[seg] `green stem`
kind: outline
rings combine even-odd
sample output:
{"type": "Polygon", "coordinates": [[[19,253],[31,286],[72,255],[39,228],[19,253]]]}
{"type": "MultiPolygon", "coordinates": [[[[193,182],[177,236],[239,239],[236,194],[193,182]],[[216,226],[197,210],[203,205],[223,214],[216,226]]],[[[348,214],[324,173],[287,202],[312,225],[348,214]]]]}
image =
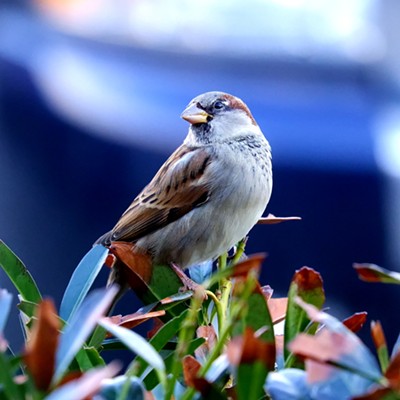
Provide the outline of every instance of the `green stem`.
{"type": "Polygon", "coordinates": [[[165,400],[170,400],[173,395],[176,383],[182,364],[182,360],[187,353],[187,349],[190,341],[194,335],[194,331],[197,325],[197,321],[198,311],[201,307],[202,299],[203,294],[195,292],[192,298],[190,308],[187,316],[183,322],[179,335],[177,346],[171,368],[171,375],[165,385],[165,400]]]}
{"type": "Polygon", "coordinates": [[[217,316],[219,331],[220,332],[224,322],[224,317],[225,315],[221,302],[214,293],[208,290],[204,291],[206,292],[207,296],[211,298],[212,299],[214,303],[217,316]]]}

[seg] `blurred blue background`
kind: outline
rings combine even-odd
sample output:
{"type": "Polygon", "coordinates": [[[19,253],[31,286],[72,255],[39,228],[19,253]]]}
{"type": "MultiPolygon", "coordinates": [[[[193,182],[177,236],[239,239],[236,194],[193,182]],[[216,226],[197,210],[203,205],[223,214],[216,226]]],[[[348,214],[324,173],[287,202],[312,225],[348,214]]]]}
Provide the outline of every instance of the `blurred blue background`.
{"type": "MultiPolygon", "coordinates": [[[[178,117],[188,102],[196,95],[209,90],[223,90],[244,99],[273,147],[274,189],[268,211],[280,216],[299,215],[303,221],[253,228],[246,253],[265,251],[269,254],[262,273],[262,283],[272,285],[277,296],[285,295],[294,270],[306,264],[322,272],[329,306],[334,316],[345,317],[356,311],[368,310],[370,319],[381,319],[391,344],[396,339],[400,324],[393,307],[400,301],[399,287],[359,282],[352,268],[352,262],[371,262],[400,271],[400,96],[399,2],[395,0],[253,0],[249,1],[131,0],[41,0],[33,1],[1,0],[0,15],[0,237],[24,260],[44,293],[59,302],[72,271],[97,237],[112,227],[126,207],[185,136],[188,125],[178,117]]],[[[121,311],[134,312],[133,297],[125,297],[121,311]]],[[[11,287],[4,274],[0,274],[0,287],[11,287]]],[[[8,326],[10,332],[17,328],[16,321],[8,326]]],[[[98,282],[105,284],[106,270],[98,282]]],[[[18,343],[19,334],[8,334],[18,343]]],[[[368,328],[361,333],[368,342],[368,328]]]]}

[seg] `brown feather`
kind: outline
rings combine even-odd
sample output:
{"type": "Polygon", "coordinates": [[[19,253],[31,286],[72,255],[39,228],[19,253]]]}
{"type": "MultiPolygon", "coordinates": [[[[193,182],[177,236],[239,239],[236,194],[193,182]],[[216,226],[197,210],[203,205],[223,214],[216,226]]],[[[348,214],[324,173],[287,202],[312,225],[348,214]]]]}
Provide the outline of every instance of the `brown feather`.
{"type": "Polygon", "coordinates": [[[135,199],[122,216],[112,231],[111,241],[124,241],[133,242],[175,221],[195,208],[208,201],[210,188],[206,183],[210,180],[202,178],[208,173],[207,167],[209,166],[211,151],[210,147],[192,148],[182,144],[170,157],[160,169],[153,179],[135,199]]]}

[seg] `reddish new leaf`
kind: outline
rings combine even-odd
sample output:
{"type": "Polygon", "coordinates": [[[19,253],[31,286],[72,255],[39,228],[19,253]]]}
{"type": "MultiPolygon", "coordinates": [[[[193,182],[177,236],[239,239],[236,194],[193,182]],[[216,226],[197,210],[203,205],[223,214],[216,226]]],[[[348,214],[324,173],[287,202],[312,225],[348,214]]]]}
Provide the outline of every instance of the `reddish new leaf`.
{"type": "Polygon", "coordinates": [[[123,316],[122,315],[118,315],[107,318],[109,321],[117,325],[122,326],[128,329],[131,329],[144,322],[151,318],[156,318],[165,315],[165,310],[155,311],[149,312],[145,314],[140,313],[135,313],[123,316]]]}
{"type": "Polygon", "coordinates": [[[252,364],[257,361],[261,361],[266,366],[267,370],[271,370],[274,368],[275,360],[275,344],[263,340],[257,337],[252,329],[246,328],[243,336],[237,336],[230,341],[227,347],[227,355],[229,360],[234,366],[238,366],[241,364],[252,364]]]}
{"type": "Polygon", "coordinates": [[[285,319],[286,311],[287,310],[288,298],[286,297],[284,298],[270,298],[267,302],[269,310],[271,315],[272,321],[275,324],[285,319]]]}
{"type": "Polygon", "coordinates": [[[272,214],[268,214],[267,217],[263,217],[258,220],[257,224],[275,224],[288,221],[296,221],[301,220],[301,218],[296,216],[286,217],[277,217],[272,214]]]}
{"type": "Polygon", "coordinates": [[[113,268],[118,268],[118,272],[121,276],[120,280],[128,282],[132,289],[141,291],[146,290],[146,286],[150,282],[153,270],[151,258],[148,254],[139,254],[134,251],[135,244],[124,242],[113,242],[109,249],[111,254],[113,254],[117,259],[113,264],[113,268]]]}
{"type": "Polygon", "coordinates": [[[355,333],[359,331],[362,328],[366,321],[367,317],[367,312],[359,312],[354,314],[342,321],[343,324],[350,330],[355,333]]]}
{"type": "Polygon", "coordinates": [[[46,392],[50,385],[54,371],[55,361],[55,355],[59,339],[59,330],[61,327],[53,302],[47,298],[39,304],[37,310],[37,319],[33,325],[31,337],[27,344],[24,359],[28,370],[31,374],[37,388],[46,392]]]}
{"type": "Polygon", "coordinates": [[[376,349],[381,349],[379,348],[387,347],[387,344],[384,332],[381,324],[380,321],[372,321],[371,324],[371,333],[376,349]]]}
{"type": "Polygon", "coordinates": [[[387,283],[400,284],[400,273],[387,270],[378,266],[374,264],[370,264],[366,263],[361,264],[355,263],[353,265],[360,279],[367,282],[378,282],[387,283]]]}
{"type": "Polygon", "coordinates": [[[252,270],[255,272],[256,276],[260,276],[259,275],[261,269],[262,263],[266,257],[266,253],[259,253],[248,257],[246,260],[240,262],[233,267],[233,272],[232,277],[237,278],[246,278],[252,270]]]}
{"type": "Polygon", "coordinates": [[[194,383],[194,379],[196,378],[199,371],[201,367],[201,365],[193,356],[189,355],[188,355],[183,358],[183,371],[184,379],[186,384],[191,387],[195,387],[194,383]]]}
{"type": "Polygon", "coordinates": [[[217,337],[213,326],[211,325],[207,325],[209,326],[199,326],[196,331],[197,337],[201,337],[205,339],[205,342],[196,349],[195,352],[196,357],[204,359],[214,347],[216,343],[217,339],[217,337]]]}

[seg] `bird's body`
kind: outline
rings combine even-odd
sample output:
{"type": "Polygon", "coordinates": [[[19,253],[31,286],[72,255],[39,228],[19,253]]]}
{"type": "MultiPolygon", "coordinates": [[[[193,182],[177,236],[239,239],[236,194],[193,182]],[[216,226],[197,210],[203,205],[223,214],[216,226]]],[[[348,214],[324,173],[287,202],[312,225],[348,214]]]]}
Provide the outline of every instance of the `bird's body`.
{"type": "Polygon", "coordinates": [[[270,146],[245,104],[235,97],[221,92],[210,92],[194,98],[181,116],[191,123],[186,140],[167,160],[152,180],[136,198],[112,230],[98,240],[107,246],[114,241],[122,241],[135,243],[135,252],[150,254],[154,265],[172,263],[182,268],[211,259],[215,258],[232,247],[247,234],[261,216],[270,198],[272,187],[272,170],[270,146]]]}

